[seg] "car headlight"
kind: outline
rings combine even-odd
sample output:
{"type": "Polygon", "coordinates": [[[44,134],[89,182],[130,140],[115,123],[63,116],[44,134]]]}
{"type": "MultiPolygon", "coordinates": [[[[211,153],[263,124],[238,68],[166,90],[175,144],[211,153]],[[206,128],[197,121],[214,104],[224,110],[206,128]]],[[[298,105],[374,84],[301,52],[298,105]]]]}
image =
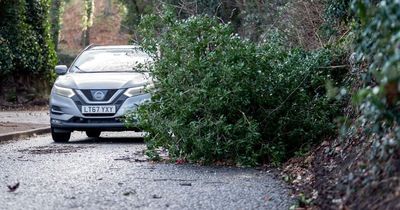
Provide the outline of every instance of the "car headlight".
{"type": "Polygon", "coordinates": [[[60,87],[55,85],[54,88],[54,92],[58,95],[71,98],[72,97],[75,95],[74,91],[72,89],[68,88],[60,87]]]}
{"type": "Polygon", "coordinates": [[[144,94],[145,92],[145,86],[139,86],[141,87],[136,87],[127,89],[124,93],[125,96],[131,97],[144,94]]]}

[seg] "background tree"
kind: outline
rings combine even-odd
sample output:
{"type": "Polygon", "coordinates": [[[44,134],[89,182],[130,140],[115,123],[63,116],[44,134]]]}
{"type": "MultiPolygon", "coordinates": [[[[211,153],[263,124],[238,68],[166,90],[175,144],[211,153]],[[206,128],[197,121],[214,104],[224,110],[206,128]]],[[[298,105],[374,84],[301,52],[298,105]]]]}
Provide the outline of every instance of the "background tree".
{"type": "Polygon", "coordinates": [[[95,7],[94,4],[94,0],[84,0],[84,14],[82,22],[83,22],[82,37],[82,44],[84,47],[89,45],[90,43],[90,30],[93,24],[94,15],[94,11],[95,7]]]}
{"type": "Polygon", "coordinates": [[[54,45],[55,50],[59,49],[58,48],[59,35],[62,22],[62,17],[61,19],[64,10],[65,2],[64,0],[52,0],[51,3],[50,12],[49,10],[50,28],[50,34],[51,34],[54,45]]]}
{"type": "Polygon", "coordinates": [[[137,27],[137,26],[140,22],[141,18],[142,15],[149,14],[154,12],[156,7],[156,1],[152,0],[119,0],[120,3],[125,7],[126,13],[121,25],[122,26],[122,30],[127,31],[131,34],[135,35],[135,31],[137,27]]]}

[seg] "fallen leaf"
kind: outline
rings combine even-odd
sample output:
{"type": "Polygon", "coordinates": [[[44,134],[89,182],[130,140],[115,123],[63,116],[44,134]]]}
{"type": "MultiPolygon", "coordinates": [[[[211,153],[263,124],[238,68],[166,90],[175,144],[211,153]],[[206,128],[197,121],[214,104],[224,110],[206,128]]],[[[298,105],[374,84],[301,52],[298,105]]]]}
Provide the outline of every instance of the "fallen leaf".
{"type": "Polygon", "coordinates": [[[18,188],[20,184],[18,181],[15,185],[8,185],[7,187],[9,188],[9,192],[15,192],[18,188]]]}
{"type": "Polygon", "coordinates": [[[154,199],[158,199],[162,198],[162,197],[155,194],[152,196],[154,199]]]}
{"type": "Polygon", "coordinates": [[[186,161],[183,159],[178,159],[176,160],[176,164],[180,165],[178,164],[184,164],[186,161]]]}
{"type": "Polygon", "coordinates": [[[267,202],[271,200],[271,197],[267,196],[266,197],[265,195],[264,200],[267,202]]]}
{"type": "Polygon", "coordinates": [[[136,194],[136,191],[135,190],[131,190],[131,191],[124,192],[123,195],[126,196],[132,195],[136,194]]]}

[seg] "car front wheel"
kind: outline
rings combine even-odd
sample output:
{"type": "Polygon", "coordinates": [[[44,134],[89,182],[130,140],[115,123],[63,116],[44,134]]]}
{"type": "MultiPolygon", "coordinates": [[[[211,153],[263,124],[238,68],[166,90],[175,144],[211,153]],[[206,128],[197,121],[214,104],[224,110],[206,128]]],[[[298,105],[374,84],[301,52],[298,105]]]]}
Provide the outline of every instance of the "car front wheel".
{"type": "Polygon", "coordinates": [[[100,136],[101,132],[102,131],[86,131],[86,135],[91,138],[98,138],[100,136]]]}
{"type": "Polygon", "coordinates": [[[68,142],[70,138],[71,132],[63,132],[61,133],[55,132],[53,128],[51,128],[51,132],[53,141],[59,143],[64,143],[68,142]]]}

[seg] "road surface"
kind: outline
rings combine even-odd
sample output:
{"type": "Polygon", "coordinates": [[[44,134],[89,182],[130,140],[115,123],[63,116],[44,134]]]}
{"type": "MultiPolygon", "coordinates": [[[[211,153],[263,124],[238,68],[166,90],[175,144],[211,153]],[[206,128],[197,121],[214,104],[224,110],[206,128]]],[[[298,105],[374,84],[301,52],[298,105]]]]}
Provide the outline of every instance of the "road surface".
{"type": "Polygon", "coordinates": [[[143,153],[145,146],[140,138],[131,138],[137,134],[131,132],[102,134],[102,139],[90,139],[80,132],[74,132],[70,143],[60,144],[53,143],[50,135],[39,136],[28,139],[0,143],[0,209],[94,209],[233,209],[288,209],[294,201],[289,197],[290,192],[282,181],[271,173],[250,169],[243,169],[224,167],[207,167],[187,164],[181,165],[161,163],[154,163],[147,161],[143,153]],[[13,187],[18,182],[19,186],[14,192],[10,192],[7,186],[13,187]]]}

